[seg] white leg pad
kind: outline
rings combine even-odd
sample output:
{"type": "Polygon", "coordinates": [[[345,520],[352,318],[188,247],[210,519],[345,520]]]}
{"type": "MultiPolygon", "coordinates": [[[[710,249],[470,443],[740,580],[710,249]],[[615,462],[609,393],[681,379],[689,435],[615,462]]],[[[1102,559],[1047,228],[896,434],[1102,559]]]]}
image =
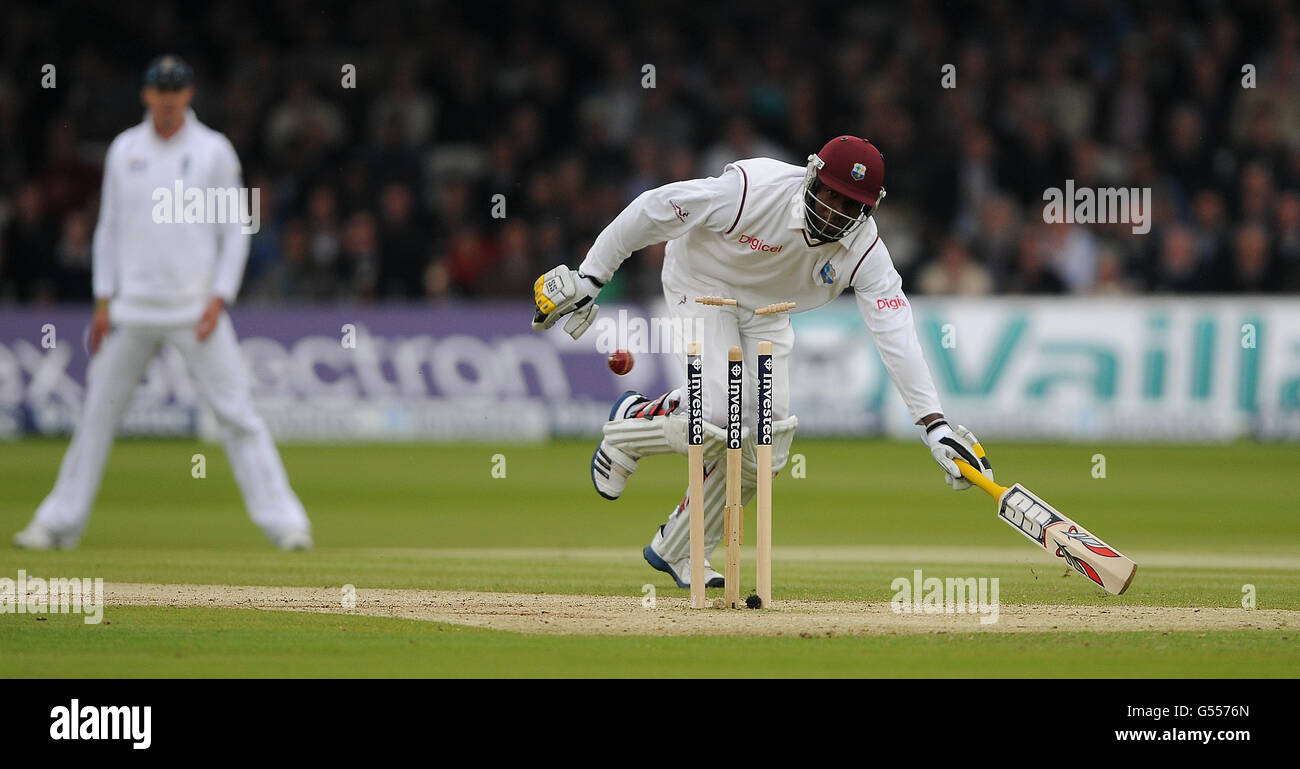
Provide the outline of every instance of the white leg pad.
{"type": "MultiPolygon", "coordinates": [[[[723,537],[726,483],[725,463],[720,459],[725,451],[725,431],[720,430],[719,450],[711,462],[706,461],[704,491],[705,553],[706,559],[723,537]]],[[[656,550],[664,560],[672,562],[689,556],[689,494],[675,509],[664,526],[662,546],[656,550]]],[[[794,435],[797,428],[797,417],[793,416],[773,423],[773,476],[787,464],[794,435]]],[[[756,455],[753,437],[746,429],[743,434],[741,505],[748,505],[756,494],[756,455]]],[[[708,428],[714,426],[706,423],[706,458],[708,455],[708,428]]]]}
{"type": "MultiPolygon", "coordinates": [[[[650,455],[675,453],[685,456],[688,449],[687,434],[689,419],[687,414],[680,410],[668,416],[651,419],[634,418],[614,420],[606,423],[603,430],[606,443],[613,446],[634,459],[650,455]]],[[[724,428],[704,422],[704,454],[707,462],[720,457],[725,452],[726,432],[724,428]]],[[[747,427],[742,429],[742,440],[748,439],[751,431],[747,427]]]]}
{"type": "MultiPolygon", "coordinates": [[[[666,428],[666,438],[670,445],[672,452],[684,455],[688,454],[688,435],[689,417],[685,412],[680,411],[670,416],[666,428]]],[[[720,458],[724,455],[726,447],[726,429],[704,421],[703,451],[706,463],[720,458]]],[[[748,427],[742,427],[742,441],[747,440],[751,432],[748,427]]]]}
{"type": "Polygon", "coordinates": [[[673,453],[675,449],[666,434],[671,416],[661,416],[652,419],[636,418],[617,419],[605,423],[603,428],[604,440],[607,445],[614,447],[634,461],[644,456],[669,453],[673,453]]]}
{"type": "MultiPolygon", "coordinates": [[[[772,471],[774,475],[782,471],[788,462],[793,439],[798,425],[797,417],[793,415],[787,418],[773,422],[772,457],[772,471]]],[[[744,444],[744,453],[742,457],[742,466],[746,469],[747,482],[752,482],[756,471],[756,440],[747,440],[744,444]]]]}

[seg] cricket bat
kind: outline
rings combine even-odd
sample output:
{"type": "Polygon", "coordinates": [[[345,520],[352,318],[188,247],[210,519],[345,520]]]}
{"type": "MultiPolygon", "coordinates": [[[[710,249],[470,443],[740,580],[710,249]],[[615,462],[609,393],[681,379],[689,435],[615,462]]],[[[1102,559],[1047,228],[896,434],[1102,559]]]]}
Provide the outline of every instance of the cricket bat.
{"type": "Polygon", "coordinates": [[[969,464],[959,459],[955,462],[965,478],[994,498],[998,504],[998,517],[1053,556],[1064,559],[1067,564],[1088,579],[1111,594],[1122,595],[1133,581],[1138,565],[1017,482],[1008,488],[995,483],[969,464]]]}

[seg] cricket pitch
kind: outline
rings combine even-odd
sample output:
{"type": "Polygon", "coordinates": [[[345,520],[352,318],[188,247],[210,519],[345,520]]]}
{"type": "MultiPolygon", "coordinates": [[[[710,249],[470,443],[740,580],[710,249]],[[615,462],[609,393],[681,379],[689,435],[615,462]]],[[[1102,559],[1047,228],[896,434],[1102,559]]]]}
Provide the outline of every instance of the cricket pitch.
{"type": "Polygon", "coordinates": [[[640,597],[400,589],[356,589],[352,606],[343,606],[339,588],[131,583],[106,583],[105,606],[124,606],[233,608],[377,616],[437,622],[522,633],[558,635],[696,635],[825,637],[843,635],[883,635],[955,633],[1183,631],[1300,629],[1300,611],[1259,609],[1027,604],[1000,604],[996,622],[982,623],[980,614],[896,613],[889,602],[785,600],[766,610],[690,610],[686,596],[658,597],[653,608],[644,607],[640,597]]]}

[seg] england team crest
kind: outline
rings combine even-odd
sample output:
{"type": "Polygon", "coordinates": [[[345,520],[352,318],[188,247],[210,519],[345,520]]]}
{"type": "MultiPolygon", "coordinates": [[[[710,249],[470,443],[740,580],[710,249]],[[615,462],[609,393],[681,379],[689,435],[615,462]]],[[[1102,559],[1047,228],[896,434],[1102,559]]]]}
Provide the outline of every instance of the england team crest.
{"type": "Polygon", "coordinates": [[[859,181],[863,179],[866,173],[866,167],[861,163],[855,163],[851,170],[851,175],[854,180],[859,181]]]}

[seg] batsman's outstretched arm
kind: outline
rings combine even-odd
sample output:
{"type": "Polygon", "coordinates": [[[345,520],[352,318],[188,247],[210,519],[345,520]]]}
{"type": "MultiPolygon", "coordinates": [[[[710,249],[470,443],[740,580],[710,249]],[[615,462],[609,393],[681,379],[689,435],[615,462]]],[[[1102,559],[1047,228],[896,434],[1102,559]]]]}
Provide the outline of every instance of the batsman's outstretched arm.
{"type": "Polygon", "coordinates": [[[891,262],[887,247],[878,237],[862,256],[851,277],[859,309],[872,335],[887,371],[916,423],[924,428],[922,439],[945,474],[945,482],[957,491],[971,486],[953,460],[962,459],[980,467],[988,478],[992,479],[992,470],[975,436],[962,425],[951,426],[945,417],[930,370],[922,352],[909,303],[903,291],[901,278],[891,262]]]}
{"type": "Polygon", "coordinates": [[[593,322],[600,306],[594,303],[601,289],[630,254],[647,246],[681,237],[694,227],[702,226],[721,231],[728,226],[737,209],[742,189],[739,172],[730,165],[721,176],[672,183],[644,192],[635,199],[599,234],[578,270],[561,265],[540,276],[534,287],[535,315],[532,325],[537,330],[549,329],[564,315],[572,315],[564,330],[577,340],[593,322]]]}
{"type": "Polygon", "coordinates": [[[877,239],[863,256],[852,277],[855,296],[859,310],[872,336],[890,377],[914,419],[919,425],[925,418],[943,411],[928,365],[925,361],[917,335],[909,302],[903,292],[901,278],[895,269],[883,240],[877,239]]]}
{"type": "Polygon", "coordinates": [[[730,164],[720,176],[671,183],[641,193],[599,234],[581,265],[579,270],[604,282],[608,281],[621,264],[631,253],[651,245],[679,238],[695,227],[702,226],[720,233],[729,227],[740,204],[743,185],[740,172],[730,164]]]}

